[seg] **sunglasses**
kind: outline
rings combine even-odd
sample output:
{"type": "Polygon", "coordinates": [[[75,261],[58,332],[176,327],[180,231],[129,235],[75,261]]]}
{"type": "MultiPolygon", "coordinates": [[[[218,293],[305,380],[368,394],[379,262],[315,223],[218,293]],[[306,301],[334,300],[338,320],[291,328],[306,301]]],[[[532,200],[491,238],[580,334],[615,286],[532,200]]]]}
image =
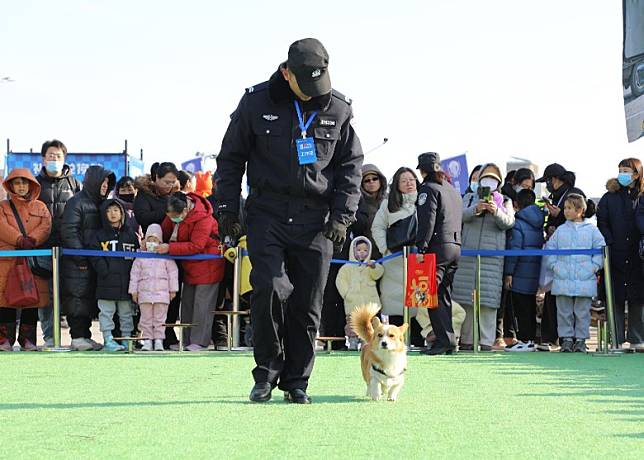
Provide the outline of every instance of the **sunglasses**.
{"type": "Polygon", "coordinates": [[[369,177],[364,179],[363,179],[362,183],[364,184],[368,183],[380,181],[378,177],[369,177]]]}

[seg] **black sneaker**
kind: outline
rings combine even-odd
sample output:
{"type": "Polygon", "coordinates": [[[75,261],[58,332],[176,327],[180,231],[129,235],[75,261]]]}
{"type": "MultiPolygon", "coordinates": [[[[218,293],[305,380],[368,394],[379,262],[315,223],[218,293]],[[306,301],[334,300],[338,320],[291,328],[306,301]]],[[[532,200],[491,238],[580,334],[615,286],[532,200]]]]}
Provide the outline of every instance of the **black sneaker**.
{"type": "Polygon", "coordinates": [[[574,344],[573,351],[576,352],[586,353],[587,351],[587,347],[585,341],[585,339],[576,339],[575,343],[574,344]]]}
{"type": "Polygon", "coordinates": [[[573,339],[571,338],[564,338],[561,343],[560,352],[573,352],[573,339]]]}

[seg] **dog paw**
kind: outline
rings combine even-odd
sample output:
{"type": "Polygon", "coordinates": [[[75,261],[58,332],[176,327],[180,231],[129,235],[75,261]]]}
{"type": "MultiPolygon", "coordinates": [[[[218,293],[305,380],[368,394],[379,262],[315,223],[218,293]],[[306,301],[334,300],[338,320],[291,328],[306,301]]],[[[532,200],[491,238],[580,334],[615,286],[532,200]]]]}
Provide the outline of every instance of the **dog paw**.
{"type": "Polygon", "coordinates": [[[390,397],[386,400],[391,402],[395,402],[398,400],[394,397],[390,397]]]}

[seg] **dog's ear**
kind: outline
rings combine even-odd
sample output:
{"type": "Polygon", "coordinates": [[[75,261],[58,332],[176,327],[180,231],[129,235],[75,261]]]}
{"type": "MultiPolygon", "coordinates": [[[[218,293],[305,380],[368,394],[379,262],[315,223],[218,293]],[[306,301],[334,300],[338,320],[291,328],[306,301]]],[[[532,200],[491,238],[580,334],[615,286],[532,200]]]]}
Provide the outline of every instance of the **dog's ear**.
{"type": "Polygon", "coordinates": [[[378,317],[376,316],[374,316],[371,321],[371,324],[375,332],[381,325],[381,323],[378,317]]]}
{"type": "Polygon", "coordinates": [[[405,334],[408,329],[409,325],[409,323],[404,323],[403,325],[399,327],[400,332],[403,336],[405,334]]]}

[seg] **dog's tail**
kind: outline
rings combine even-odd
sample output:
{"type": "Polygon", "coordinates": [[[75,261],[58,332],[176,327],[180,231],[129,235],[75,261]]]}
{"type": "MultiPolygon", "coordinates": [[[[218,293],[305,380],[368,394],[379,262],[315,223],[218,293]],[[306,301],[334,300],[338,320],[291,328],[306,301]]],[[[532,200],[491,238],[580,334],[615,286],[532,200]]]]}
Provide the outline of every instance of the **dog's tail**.
{"type": "Polygon", "coordinates": [[[365,342],[369,342],[373,336],[374,332],[372,323],[372,319],[378,312],[381,308],[375,303],[368,303],[360,306],[353,310],[350,316],[350,325],[354,332],[365,342]]]}

